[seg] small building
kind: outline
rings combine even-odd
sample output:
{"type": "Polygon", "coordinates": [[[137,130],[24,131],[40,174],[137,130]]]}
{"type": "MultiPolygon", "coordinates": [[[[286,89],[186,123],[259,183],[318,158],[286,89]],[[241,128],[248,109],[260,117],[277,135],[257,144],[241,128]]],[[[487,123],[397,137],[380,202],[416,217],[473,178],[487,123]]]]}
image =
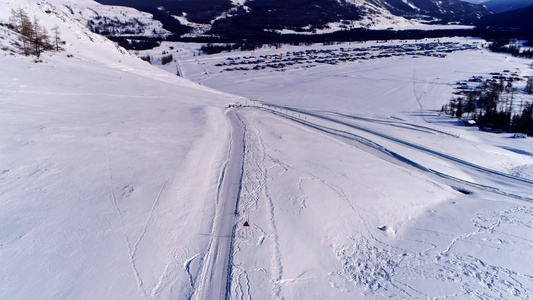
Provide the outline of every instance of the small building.
{"type": "Polygon", "coordinates": [[[464,125],[469,126],[474,126],[476,125],[476,121],[471,119],[469,120],[463,120],[464,125]]]}
{"type": "Polygon", "coordinates": [[[514,136],[512,137],[516,138],[520,138],[525,139],[527,138],[527,134],[521,133],[514,133],[514,136]]]}
{"type": "Polygon", "coordinates": [[[234,103],[227,104],[229,105],[226,107],[231,108],[241,107],[242,105],[238,102],[234,103]]]}

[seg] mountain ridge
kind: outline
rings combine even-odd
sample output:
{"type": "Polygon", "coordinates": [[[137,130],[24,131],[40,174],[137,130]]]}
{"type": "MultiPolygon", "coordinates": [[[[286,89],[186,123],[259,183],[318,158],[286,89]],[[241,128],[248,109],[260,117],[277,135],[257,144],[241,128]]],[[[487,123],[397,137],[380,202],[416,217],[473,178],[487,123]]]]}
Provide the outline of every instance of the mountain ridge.
{"type": "Polygon", "coordinates": [[[313,34],[320,30],[347,30],[355,28],[377,29],[395,28],[396,24],[408,23],[429,24],[446,24],[451,23],[470,24],[491,13],[485,6],[473,4],[457,0],[431,1],[413,0],[313,0],[309,1],[297,0],[280,1],[276,0],[233,1],[227,0],[209,0],[199,3],[193,0],[171,1],[158,0],[149,2],[142,0],[129,1],[125,0],[97,0],[100,4],[129,6],[139,10],[153,13],[154,17],[164,23],[166,29],[179,35],[198,36],[204,35],[213,36],[225,36],[237,33],[246,32],[252,35],[267,32],[278,32],[284,30],[313,34]],[[379,28],[380,24],[389,24],[385,27],[379,28]]]}
{"type": "Polygon", "coordinates": [[[504,12],[484,17],[478,21],[478,26],[487,27],[499,28],[506,29],[519,30],[528,33],[531,37],[531,32],[533,32],[533,23],[529,19],[532,14],[533,16],[533,5],[528,7],[522,8],[510,11],[504,12]]]}
{"type": "Polygon", "coordinates": [[[516,0],[512,1],[502,0],[488,0],[488,1],[481,3],[484,5],[488,8],[495,13],[500,13],[508,11],[510,11],[527,7],[533,5],[533,0],[516,0]]]}

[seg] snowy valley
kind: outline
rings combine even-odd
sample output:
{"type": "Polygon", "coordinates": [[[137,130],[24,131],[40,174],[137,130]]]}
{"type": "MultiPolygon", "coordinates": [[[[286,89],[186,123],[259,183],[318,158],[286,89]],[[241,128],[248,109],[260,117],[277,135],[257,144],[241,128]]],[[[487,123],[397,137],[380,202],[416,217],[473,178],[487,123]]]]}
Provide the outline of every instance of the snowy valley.
{"type": "MultiPolygon", "coordinates": [[[[165,42],[155,49],[130,53],[88,30],[69,10],[73,0],[0,0],[0,22],[7,23],[12,9],[22,8],[47,28],[60,27],[64,51],[43,53],[40,62],[17,53],[17,33],[0,26],[0,176],[0,299],[528,299],[533,293],[533,141],[478,130],[438,111],[453,95],[458,80],[508,69],[524,77],[533,76],[530,60],[489,52],[483,40],[467,38],[308,45],[200,55],[200,44],[165,42]],[[342,60],[341,48],[369,53],[342,60]],[[262,60],[265,68],[252,69],[257,63],[227,67],[228,63],[262,60]],[[172,54],[172,62],[162,65],[161,59],[172,54]],[[149,55],[152,65],[139,59],[149,55]],[[336,63],[314,61],[334,58],[336,63]]],[[[75,1],[77,7],[96,7],[92,0],[75,1]]],[[[533,101],[532,96],[521,94],[521,102],[533,101]]]]}

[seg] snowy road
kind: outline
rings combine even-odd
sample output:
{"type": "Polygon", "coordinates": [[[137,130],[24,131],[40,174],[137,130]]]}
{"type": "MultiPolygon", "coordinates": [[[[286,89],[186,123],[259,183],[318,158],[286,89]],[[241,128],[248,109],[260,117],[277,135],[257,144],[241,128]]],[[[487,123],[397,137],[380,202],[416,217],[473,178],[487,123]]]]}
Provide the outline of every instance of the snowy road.
{"type": "Polygon", "coordinates": [[[231,274],[231,265],[232,245],[234,237],[235,219],[235,212],[241,187],[241,181],[243,164],[244,148],[244,129],[243,124],[235,111],[229,110],[227,113],[228,119],[231,124],[231,139],[226,161],[220,176],[218,184],[218,191],[216,207],[216,213],[211,230],[211,235],[207,252],[204,258],[196,292],[194,296],[195,299],[226,299],[230,292],[228,280],[231,274]]]}

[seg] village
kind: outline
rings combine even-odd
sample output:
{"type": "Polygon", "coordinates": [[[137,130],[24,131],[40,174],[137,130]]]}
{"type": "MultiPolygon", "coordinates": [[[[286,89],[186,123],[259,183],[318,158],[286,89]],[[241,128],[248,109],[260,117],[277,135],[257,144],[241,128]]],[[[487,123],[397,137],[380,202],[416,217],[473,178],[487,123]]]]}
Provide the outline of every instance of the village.
{"type": "Polygon", "coordinates": [[[456,82],[455,87],[457,91],[453,94],[461,95],[469,92],[476,91],[484,92],[489,88],[502,81],[517,82],[527,80],[527,78],[522,78],[518,71],[503,70],[502,72],[491,72],[489,76],[485,77],[481,75],[475,76],[475,75],[468,79],[456,82]]]}
{"type": "Polygon", "coordinates": [[[217,67],[224,67],[223,71],[237,71],[266,70],[285,71],[290,69],[315,67],[320,64],[324,64],[335,65],[341,63],[404,56],[416,57],[427,56],[425,57],[446,58],[450,52],[463,51],[477,49],[478,44],[463,44],[456,42],[442,42],[436,41],[425,43],[411,43],[392,45],[376,45],[368,47],[361,47],[349,48],[343,47],[336,49],[313,49],[298,51],[289,51],[284,53],[256,56],[228,57],[225,62],[216,64],[217,67]]]}

